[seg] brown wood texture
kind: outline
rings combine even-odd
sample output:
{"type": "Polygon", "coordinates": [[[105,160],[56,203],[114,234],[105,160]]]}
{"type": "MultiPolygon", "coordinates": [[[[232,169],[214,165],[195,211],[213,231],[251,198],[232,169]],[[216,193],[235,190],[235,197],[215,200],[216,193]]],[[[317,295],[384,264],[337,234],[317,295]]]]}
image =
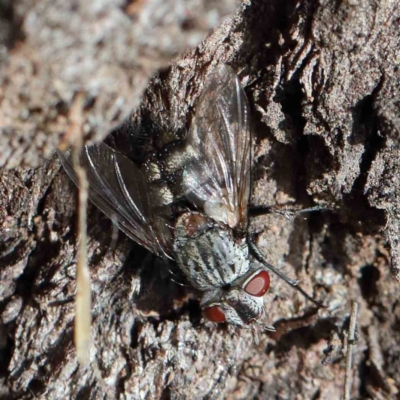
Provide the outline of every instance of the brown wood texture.
{"type": "Polygon", "coordinates": [[[1,0],[0,6],[0,398],[81,399],[340,399],[344,390],[346,337],[352,301],[359,302],[357,340],[354,350],[353,398],[365,399],[398,398],[400,387],[400,33],[400,7],[397,0],[294,1],[248,0],[238,4],[232,0],[67,1],[1,0]],[[89,209],[88,250],[93,290],[92,363],[86,370],[77,363],[73,339],[76,244],[76,191],[53,154],[61,142],[68,143],[75,97],[84,96],[82,131],[86,139],[100,140],[130,116],[131,127],[173,134],[187,132],[206,75],[217,63],[228,63],[239,73],[251,106],[254,142],[252,203],[303,208],[318,204],[329,209],[289,220],[276,214],[254,218],[249,226],[268,261],[302,283],[303,288],[324,301],[328,308],[320,310],[273,275],[263,323],[275,325],[277,333],[258,332],[258,344],[251,330],[237,330],[203,321],[195,295],[175,283],[169,267],[120,234],[116,238],[110,221],[91,205],[89,209]]]}

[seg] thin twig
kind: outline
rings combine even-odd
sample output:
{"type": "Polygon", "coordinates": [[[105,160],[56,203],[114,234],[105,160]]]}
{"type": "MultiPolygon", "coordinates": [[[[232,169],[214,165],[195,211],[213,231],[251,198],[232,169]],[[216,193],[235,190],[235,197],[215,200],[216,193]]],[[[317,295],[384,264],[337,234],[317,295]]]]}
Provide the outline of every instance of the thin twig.
{"type": "Polygon", "coordinates": [[[344,387],[344,400],[350,400],[351,396],[351,392],[353,380],[352,362],[353,360],[353,347],[355,346],[356,334],[356,330],[358,311],[358,302],[352,302],[351,314],[350,319],[347,350],[346,357],[346,369],[344,387]]]}
{"type": "Polygon", "coordinates": [[[91,338],[91,305],[90,274],[87,259],[87,235],[86,231],[87,221],[87,193],[88,191],[86,173],[82,167],[75,167],[75,171],[77,175],[79,183],[79,217],[78,221],[79,231],[79,238],[77,264],[77,290],[75,302],[76,313],[75,320],[75,343],[77,350],[77,356],[80,363],[86,366],[89,361],[89,357],[91,338]]]}
{"type": "Polygon", "coordinates": [[[90,274],[88,266],[87,253],[87,214],[88,184],[85,170],[81,167],[79,156],[82,149],[82,132],[83,118],[82,114],[84,98],[84,94],[79,92],[71,109],[71,126],[69,132],[70,137],[73,144],[72,153],[72,159],[74,170],[77,176],[79,192],[78,233],[79,237],[77,257],[76,278],[76,283],[77,287],[75,301],[75,325],[74,338],[78,360],[81,365],[88,365],[90,359],[91,333],[91,293],[90,274]]]}

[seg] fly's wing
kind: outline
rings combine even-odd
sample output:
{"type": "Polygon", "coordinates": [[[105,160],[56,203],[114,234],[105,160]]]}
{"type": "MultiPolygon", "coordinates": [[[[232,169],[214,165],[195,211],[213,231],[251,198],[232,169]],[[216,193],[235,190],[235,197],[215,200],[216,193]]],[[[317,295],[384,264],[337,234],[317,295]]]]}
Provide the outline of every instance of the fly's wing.
{"type": "Polygon", "coordinates": [[[183,177],[183,183],[187,199],[197,206],[203,208],[205,213],[215,220],[221,221],[233,228],[246,223],[247,219],[247,208],[250,190],[251,140],[249,125],[249,109],[246,97],[237,76],[230,67],[223,65],[214,71],[207,80],[197,106],[195,116],[187,138],[188,145],[192,147],[196,156],[196,160],[185,167],[183,177]]]}
{"type": "MultiPolygon", "coordinates": [[[[141,170],[129,159],[121,154],[116,152],[110,147],[103,143],[98,143],[90,146],[85,146],[80,155],[81,166],[86,170],[89,187],[89,199],[112,220],[116,220],[120,229],[132,239],[157,255],[165,255],[170,257],[171,241],[171,236],[166,219],[153,212],[149,198],[149,190],[147,181],[141,170]]],[[[78,186],[78,181],[73,167],[71,157],[69,153],[64,154],[59,152],[59,156],[68,175],[78,186]]]]}

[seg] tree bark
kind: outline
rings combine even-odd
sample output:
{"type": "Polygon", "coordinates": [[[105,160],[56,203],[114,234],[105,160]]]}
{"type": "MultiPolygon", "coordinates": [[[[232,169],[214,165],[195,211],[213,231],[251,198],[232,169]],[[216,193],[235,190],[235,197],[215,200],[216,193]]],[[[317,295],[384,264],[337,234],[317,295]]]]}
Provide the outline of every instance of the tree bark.
{"type": "Polygon", "coordinates": [[[11,398],[106,398],[281,399],[340,398],[344,392],[345,360],[351,301],[359,303],[352,395],[356,398],[394,399],[400,391],[400,304],[398,298],[400,275],[400,9],[397,0],[313,1],[247,0],[238,5],[232,0],[175,1],[169,0],[92,2],[48,0],[7,0],[0,3],[0,371],[0,396],[11,398]],[[73,340],[76,245],[76,193],[54,152],[58,146],[70,143],[74,103],[78,95],[84,97],[81,130],[85,140],[103,140],[112,130],[128,139],[130,133],[141,129],[166,135],[182,135],[187,131],[206,75],[219,63],[229,63],[240,76],[251,106],[254,141],[252,204],[303,208],[318,204],[326,210],[288,220],[275,213],[251,219],[250,228],[268,261],[302,283],[302,287],[327,305],[319,309],[274,275],[262,323],[276,326],[276,334],[259,329],[257,342],[251,329],[236,330],[203,321],[195,294],[175,283],[168,266],[113,229],[112,223],[93,206],[89,206],[88,249],[93,298],[91,365],[85,368],[78,365],[73,340]]]}

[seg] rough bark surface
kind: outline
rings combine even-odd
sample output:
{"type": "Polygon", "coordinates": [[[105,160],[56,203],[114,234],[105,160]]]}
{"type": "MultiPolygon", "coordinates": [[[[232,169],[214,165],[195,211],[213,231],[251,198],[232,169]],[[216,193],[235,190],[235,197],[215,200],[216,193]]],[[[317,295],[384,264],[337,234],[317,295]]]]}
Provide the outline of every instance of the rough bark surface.
{"type": "Polygon", "coordinates": [[[0,321],[0,396],[6,398],[126,398],[339,399],[343,393],[345,349],[351,301],[359,302],[358,339],[354,356],[353,398],[387,399],[399,397],[400,385],[400,113],[400,6],[396,0],[301,1],[247,0],[238,6],[232,1],[192,0],[108,1],[8,0],[0,2],[0,321]],[[249,225],[268,261],[301,281],[302,286],[328,306],[319,310],[274,275],[263,322],[275,325],[277,333],[258,332],[259,343],[255,343],[251,329],[238,331],[202,320],[197,301],[191,292],[173,282],[167,265],[119,234],[116,241],[111,222],[91,205],[89,209],[89,252],[93,297],[93,345],[90,368],[78,366],[73,340],[76,243],[76,191],[53,154],[58,144],[70,141],[71,110],[78,93],[85,98],[82,131],[86,138],[101,140],[133,112],[121,132],[129,137],[129,128],[180,135],[187,130],[205,77],[219,63],[229,63],[240,75],[251,105],[255,141],[252,204],[310,206],[318,203],[329,210],[290,220],[276,214],[254,218],[249,225]],[[165,70],[148,83],[149,77],[160,68],[165,70]]]}

